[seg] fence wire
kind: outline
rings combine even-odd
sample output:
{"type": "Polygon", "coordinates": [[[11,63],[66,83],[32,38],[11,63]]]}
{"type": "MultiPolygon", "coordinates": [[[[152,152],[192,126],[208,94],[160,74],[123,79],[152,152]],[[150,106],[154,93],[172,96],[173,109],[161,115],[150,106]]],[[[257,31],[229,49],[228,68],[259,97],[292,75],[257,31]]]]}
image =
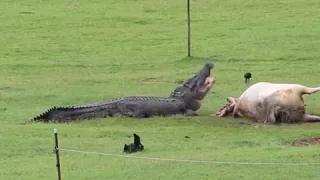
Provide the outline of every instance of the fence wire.
{"type": "Polygon", "coordinates": [[[104,153],[88,151],[69,149],[59,148],[60,151],[70,152],[81,153],[97,155],[108,156],[116,157],[129,158],[143,159],[147,160],[168,161],[174,162],[193,163],[202,163],[213,164],[234,165],[260,165],[279,166],[319,166],[320,162],[313,162],[315,163],[309,162],[236,162],[220,161],[204,160],[200,160],[180,159],[170,158],[150,157],[142,156],[118,154],[104,153]]]}

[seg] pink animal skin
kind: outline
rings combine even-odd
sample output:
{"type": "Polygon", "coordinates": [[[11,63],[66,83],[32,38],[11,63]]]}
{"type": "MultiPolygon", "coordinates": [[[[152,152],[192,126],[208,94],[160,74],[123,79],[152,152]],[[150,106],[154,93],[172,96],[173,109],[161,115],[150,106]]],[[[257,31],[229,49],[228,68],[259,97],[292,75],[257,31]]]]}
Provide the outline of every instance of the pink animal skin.
{"type": "Polygon", "coordinates": [[[320,122],[320,117],[314,115],[306,114],[305,107],[306,106],[304,102],[303,95],[307,94],[310,95],[319,91],[320,91],[320,87],[313,88],[298,84],[283,84],[264,82],[260,82],[250,86],[250,87],[245,90],[239,98],[231,97],[227,98],[228,103],[223,107],[216,112],[216,117],[223,117],[228,116],[248,118],[260,123],[286,123],[309,122],[320,122]]]}

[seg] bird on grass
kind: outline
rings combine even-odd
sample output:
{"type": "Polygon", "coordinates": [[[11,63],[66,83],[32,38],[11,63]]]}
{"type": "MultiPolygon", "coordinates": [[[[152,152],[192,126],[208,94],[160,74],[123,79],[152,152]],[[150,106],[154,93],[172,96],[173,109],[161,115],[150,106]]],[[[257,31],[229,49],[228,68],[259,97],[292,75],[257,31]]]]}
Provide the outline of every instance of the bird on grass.
{"type": "Polygon", "coordinates": [[[248,72],[244,74],[245,82],[245,83],[249,83],[250,82],[250,78],[252,78],[252,74],[249,72],[248,72]]]}
{"type": "Polygon", "coordinates": [[[144,148],[144,147],[141,143],[140,137],[136,134],[135,133],[133,134],[134,138],[134,142],[129,144],[125,144],[123,150],[124,153],[133,153],[138,151],[142,151],[144,148]]]}

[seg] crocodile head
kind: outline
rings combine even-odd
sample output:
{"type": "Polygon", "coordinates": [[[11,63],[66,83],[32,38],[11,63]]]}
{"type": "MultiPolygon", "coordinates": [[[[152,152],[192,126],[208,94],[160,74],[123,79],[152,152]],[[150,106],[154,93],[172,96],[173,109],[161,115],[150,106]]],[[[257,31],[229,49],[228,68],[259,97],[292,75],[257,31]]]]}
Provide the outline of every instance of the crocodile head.
{"type": "Polygon", "coordinates": [[[181,86],[178,87],[171,93],[170,97],[175,98],[187,100],[195,100],[199,101],[203,100],[208,93],[215,82],[216,80],[214,76],[211,76],[211,71],[214,67],[213,63],[209,62],[204,65],[204,66],[199,72],[189,79],[181,86]]]}

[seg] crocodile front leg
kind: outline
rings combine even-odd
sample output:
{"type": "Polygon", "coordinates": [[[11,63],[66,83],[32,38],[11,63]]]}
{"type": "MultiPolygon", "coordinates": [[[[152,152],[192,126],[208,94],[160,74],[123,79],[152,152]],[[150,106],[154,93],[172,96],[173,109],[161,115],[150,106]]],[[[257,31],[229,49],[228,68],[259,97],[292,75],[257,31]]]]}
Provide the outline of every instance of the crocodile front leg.
{"type": "Polygon", "coordinates": [[[187,109],[185,113],[185,116],[192,116],[190,117],[194,116],[198,116],[198,113],[195,111],[188,109],[187,109]]]}
{"type": "Polygon", "coordinates": [[[131,102],[125,102],[127,103],[122,103],[118,105],[119,114],[130,117],[139,118],[146,118],[150,117],[145,111],[143,106],[137,103],[131,102]]]}

